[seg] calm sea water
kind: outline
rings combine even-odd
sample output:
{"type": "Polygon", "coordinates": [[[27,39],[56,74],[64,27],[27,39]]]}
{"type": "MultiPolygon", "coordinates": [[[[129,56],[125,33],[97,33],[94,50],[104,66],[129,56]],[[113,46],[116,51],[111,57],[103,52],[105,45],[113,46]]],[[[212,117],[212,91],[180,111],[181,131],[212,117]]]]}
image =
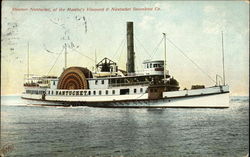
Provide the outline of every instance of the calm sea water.
{"type": "Polygon", "coordinates": [[[33,101],[23,100],[16,96],[2,96],[1,105],[1,141],[2,145],[6,144],[13,145],[14,149],[7,156],[66,156],[132,156],[218,156],[241,157],[247,155],[249,151],[249,101],[248,97],[231,97],[230,104],[230,108],[224,109],[191,109],[183,108],[145,109],[103,108],[79,107],[46,107],[30,105],[38,102],[33,101]]]}

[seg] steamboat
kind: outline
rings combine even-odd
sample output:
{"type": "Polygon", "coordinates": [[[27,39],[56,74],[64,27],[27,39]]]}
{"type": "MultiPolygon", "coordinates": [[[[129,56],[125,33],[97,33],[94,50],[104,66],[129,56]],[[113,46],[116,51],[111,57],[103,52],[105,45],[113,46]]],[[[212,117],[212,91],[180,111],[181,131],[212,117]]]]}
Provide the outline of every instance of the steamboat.
{"type": "Polygon", "coordinates": [[[81,106],[104,107],[133,107],[137,108],[142,107],[192,107],[225,108],[229,107],[229,86],[225,84],[224,61],[224,55],[223,58],[223,78],[216,74],[216,82],[214,86],[206,87],[203,85],[194,85],[189,89],[180,90],[179,83],[173,76],[171,76],[166,68],[166,34],[163,32],[164,46],[164,60],[146,60],[142,63],[144,68],[142,72],[135,72],[135,65],[134,39],[133,28],[133,22],[127,22],[127,57],[126,70],[122,70],[118,68],[117,63],[108,58],[105,58],[95,65],[97,70],[91,71],[85,67],[65,67],[63,71],[59,77],[51,76],[37,76],[29,74],[26,77],[24,84],[25,90],[22,95],[22,99],[36,100],[48,102],[44,105],[55,106],[81,106]],[[223,83],[222,86],[219,81],[219,77],[223,83]]]}

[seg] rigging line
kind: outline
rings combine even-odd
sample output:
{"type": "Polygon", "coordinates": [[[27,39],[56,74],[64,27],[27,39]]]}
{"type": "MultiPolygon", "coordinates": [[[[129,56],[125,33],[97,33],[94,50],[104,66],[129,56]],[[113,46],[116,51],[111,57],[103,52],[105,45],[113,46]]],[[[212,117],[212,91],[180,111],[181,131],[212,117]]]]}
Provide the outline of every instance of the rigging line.
{"type": "Polygon", "coordinates": [[[75,49],[71,48],[70,49],[76,52],[82,56],[83,56],[94,62],[95,62],[95,60],[85,55],[84,55],[75,49]]]}
{"type": "Polygon", "coordinates": [[[64,47],[63,48],[61,52],[60,52],[53,65],[50,69],[48,73],[47,74],[48,76],[49,74],[55,65],[59,58],[62,53],[63,53],[64,47]]]}
{"type": "Polygon", "coordinates": [[[136,98],[137,99],[138,99],[147,93],[142,93],[141,95],[136,98]]]}
{"type": "Polygon", "coordinates": [[[153,57],[157,51],[164,38],[161,39],[161,40],[152,52],[153,54],[150,59],[154,58],[153,57]]]}
{"type": "Polygon", "coordinates": [[[114,57],[118,54],[117,53],[121,47],[124,41],[125,41],[125,37],[120,44],[117,50],[116,50],[114,55],[113,58],[116,58],[114,57]]]}
{"type": "Polygon", "coordinates": [[[147,56],[148,54],[151,59],[151,55],[150,54],[143,45],[137,38],[135,35],[135,38],[138,42],[143,48],[147,54],[147,56]]]}
{"type": "MultiPolygon", "coordinates": [[[[140,65],[139,67],[138,64],[139,63],[143,63],[143,59],[140,57],[138,57],[140,56],[135,54],[134,56],[135,58],[134,57],[135,62],[134,60],[135,64],[135,66],[137,69],[136,68],[137,71],[142,70],[140,65]],[[137,63],[137,61],[138,61],[138,62],[137,63]]],[[[135,52],[139,52],[138,49],[137,44],[134,44],[135,52]]]]}
{"type": "Polygon", "coordinates": [[[119,56],[117,56],[117,62],[121,61],[120,60],[120,58],[123,53],[124,48],[125,46],[125,42],[123,42],[123,43],[119,52],[118,51],[119,56]]]}
{"type": "Polygon", "coordinates": [[[187,58],[202,72],[210,79],[215,83],[217,82],[209,75],[201,68],[197,65],[199,64],[197,64],[189,57],[178,47],[176,47],[178,46],[174,44],[170,39],[166,38],[173,46],[177,49],[187,58]]]}
{"type": "MultiPolygon", "coordinates": [[[[137,72],[138,70],[137,60],[139,60],[138,55],[136,56],[134,53],[134,65],[137,72]]],[[[137,50],[137,46],[138,45],[134,44],[134,51],[137,52],[139,52],[137,50]]]]}
{"type": "Polygon", "coordinates": [[[119,62],[122,55],[122,53],[125,47],[125,41],[124,43],[121,50],[120,55],[118,59],[118,63],[119,62]]]}

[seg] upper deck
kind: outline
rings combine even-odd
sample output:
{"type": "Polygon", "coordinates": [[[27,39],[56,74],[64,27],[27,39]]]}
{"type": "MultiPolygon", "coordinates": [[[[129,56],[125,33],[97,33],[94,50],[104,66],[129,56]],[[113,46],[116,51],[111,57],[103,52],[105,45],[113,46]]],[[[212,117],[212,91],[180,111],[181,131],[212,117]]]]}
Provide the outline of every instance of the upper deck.
{"type": "Polygon", "coordinates": [[[52,81],[55,81],[59,79],[55,76],[40,76],[32,74],[28,74],[30,75],[25,75],[24,83],[24,87],[29,88],[50,88],[51,86],[52,81]]]}

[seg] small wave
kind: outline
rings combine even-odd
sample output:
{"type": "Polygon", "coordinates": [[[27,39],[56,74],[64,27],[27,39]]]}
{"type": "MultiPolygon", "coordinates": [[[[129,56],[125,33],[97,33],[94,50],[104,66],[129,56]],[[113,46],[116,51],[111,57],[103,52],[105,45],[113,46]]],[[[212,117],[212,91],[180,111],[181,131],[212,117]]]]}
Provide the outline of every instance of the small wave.
{"type": "Polygon", "coordinates": [[[26,106],[28,104],[23,103],[9,104],[4,103],[0,105],[9,106],[26,106]]]}
{"type": "Polygon", "coordinates": [[[107,146],[103,145],[102,145],[98,145],[96,146],[92,146],[89,148],[94,149],[107,148],[107,146]]]}
{"type": "Polygon", "coordinates": [[[87,106],[74,106],[70,105],[58,104],[50,104],[46,103],[48,104],[31,104],[28,106],[38,106],[42,107],[40,106],[45,107],[49,107],[49,108],[53,107],[59,109],[77,109],[82,108],[80,109],[90,108],[87,106]]]}
{"type": "Polygon", "coordinates": [[[249,97],[246,96],[242,97],[244,96],[240,97],[236,96],[238,97],[234,97],[230,98],[230,101],[237,102],[249,102],[249,97]]]}
{"type": "Polygon", "coordinates": [[[60,108],[68,108],[73,109],[77,109],[82,108],[80,109],[90,108],[87,106],[67,106],[63,107],[60,108]]]}

